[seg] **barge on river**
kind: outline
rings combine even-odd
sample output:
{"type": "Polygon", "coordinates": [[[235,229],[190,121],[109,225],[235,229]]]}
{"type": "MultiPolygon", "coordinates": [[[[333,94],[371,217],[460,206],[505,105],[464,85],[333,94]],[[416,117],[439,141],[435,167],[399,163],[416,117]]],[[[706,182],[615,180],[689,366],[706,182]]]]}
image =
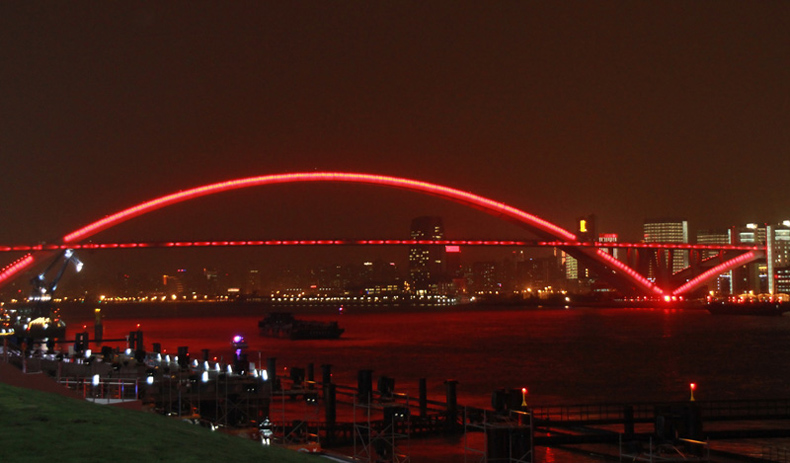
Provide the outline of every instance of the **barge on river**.
{"type": "Polygon", "coordinates": [[[328,322],[312,321],[296,319],[290,312],[272,312],[258,323],[261,336],[270,337],[285,338],[295,340],[320,339],[336,339],[340,337],[345,330],[339,327],[338,322],[328,322]]]}

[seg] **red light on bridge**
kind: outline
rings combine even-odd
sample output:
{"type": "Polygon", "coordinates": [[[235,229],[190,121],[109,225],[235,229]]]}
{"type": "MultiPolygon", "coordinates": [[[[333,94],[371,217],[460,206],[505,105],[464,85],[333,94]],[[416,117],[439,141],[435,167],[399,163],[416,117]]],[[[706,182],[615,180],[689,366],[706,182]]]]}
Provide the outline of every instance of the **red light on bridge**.
{"type": "Polygon", "coordinates": [[[449,246],[445,246],[445,252],[450,253],[459,253],[460,251],[460,246],[454,245],[447,245],[449,246]]]}
{"type": "Polygon", "coordinates": [[[753,260],[757,257],[754,251],[750,251],[707,270],[678,288],[672,294],[682,294],[695,288],[711,277],[715,276],[753,260]]]}
{"type": "Polygon", "coordinates": [[[526,212],[496,201],[467,192],[431,183],[395,177],[356,173],[326,172],[312,172],[308,173],[279,174],[244,178],[215,183],[194,188],[159,197],[139,204],[103,218],[64,236],[63,241],[67,243],[83,239],[119,223],[157,209],[202,196],[247,187],[296,182],[343,182],[378,185],[399,188],[431,194],[463,204],[480,208],[493,215],[500,215],[518,220],[529,227],[551,236],[558,236],[568,239],[574,239],[575,235],[559,226],[526,212]]]}

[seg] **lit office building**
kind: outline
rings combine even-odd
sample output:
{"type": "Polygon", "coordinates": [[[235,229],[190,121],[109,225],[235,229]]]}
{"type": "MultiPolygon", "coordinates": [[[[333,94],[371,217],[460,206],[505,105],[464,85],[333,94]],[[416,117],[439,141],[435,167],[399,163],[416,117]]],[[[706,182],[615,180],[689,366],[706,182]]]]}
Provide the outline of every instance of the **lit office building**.
{"type": "MultiPolygon", "coordinates": [[[[649,243],[689,243],[688,224],[686,220],[678,219],[650,219],[645,221],[643,226],[644,234],[644,242],[649,243]]],[[[664,250],[664,262],[670,262],[671,273],[676,273],[683,270],[689,266],[689,254],[688,250],[678,250],[676,251],[664,250]]]]}
{"type": "MultiPolygon", "coordinates": [[[[618,243],[618,234],[614,233],[601,233],[598,237],[598,242],[605,243],[618,243]]],[[[602,247],[601,250],[611,255],[620,261],[620,248],[612,248],[602,247]]]]}
{"type": "MultiPolygon", "coordinates": [[[[772,226],[766,226],[767,270],[768,282],[768,293],[773,295],[780,292],[786,292],[779,290],[779,286],[780,270],[787,270],[790,266],[790,219],[778,225],[772,226]]],[[[782,283],[782,290],[786,286],[782,283]]]]}
{"type": "MultiPolygon", "coordinates": [[[[564,270],[566,280],[571,284],[570,288],[576,291],[584,290],[590,284],[589,280],[591,276],[589,269],[585,266],[580,264],[578,260],[562,251],[562,266],[564,270]]],[[[594,242],[597,238],[597,217],[592,214],[585,217],[576,218],[576,236],[578,241],[583,242],[594,242]]]]}
{"type": "MultiPolygon", "coordinates": [[[[698,230],[697,235],[696,244],[721,245],[732,244],[732,230],[728,229],[723,230],[698,230]]],[[[732,271],[719,275],[716,281],[715,288],[708,288],[720,295],[728,295],[733,293],[732,282],[732,271]]],[[[718,255],[719,251],[715,250],[706,250],[702,252],[702,260],[712,258],[718,255]]]]}
{"type": "MultiPolygon", "coordinates": [[[[440,281],[444,274],[445,246],[415,245],[409,248],[409,275],[414,288],[419,291],[425,291],[440,281]]],[[[411,240],[444,240],[444,231],[441,217],[429,216],[423,216],[412,219],[410,231],[411,240]]]]}
{"type": "Polygon", "coordinates": [[[766,245],[766,256],[765,263],[754,262],[734,270],[734,290],[736,294],[751,292],[755,294],[765,293],[774,294],[785,291],[779,287],[784,288],[785,270],[790,268],[790,219],[777,225],[759,225],[755,223],[750,223],[736,229],[735,234],[740,244],[766,245]]]}
{"type": "MultiPolygon", "coordinates": [[[[768,292],[768,267],[766,263],[753,262],[733,270],[733,294],[744,294],[749,293],[758,294],[768,292]]],[[[755,223],[750,223],[735,229],[734,236],[737,240],[737,244],[746,244],[761,245],[766,243],[766,228],[755,223]]]]}

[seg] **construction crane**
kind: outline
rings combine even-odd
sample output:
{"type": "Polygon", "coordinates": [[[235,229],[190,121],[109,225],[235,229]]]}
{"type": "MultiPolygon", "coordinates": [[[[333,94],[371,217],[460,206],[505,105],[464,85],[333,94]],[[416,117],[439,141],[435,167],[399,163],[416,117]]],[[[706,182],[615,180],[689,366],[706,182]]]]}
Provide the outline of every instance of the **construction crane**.
{"type": "Polygon", "coordinates": [[[45,302],[50,300],[54,297],[54,293],[69,264],[73,262],[76,272],[80,272],[83,266],[83,264],[77,257],[73,249],[66,249],[54,260],[50,264],[46,269],[31,280],[33,286],[33,290],[30,299],[39,302],[45,302]],[[62,264],[54,278],[49,282],[46,281],[46,276],[62,259],[62,264]]]}
{"type": "Polygon", "coordinates": [[[73,264],[77,272],[81,271],[83,264],[77,257],[73,249],[66,249],[60,254],[40,273],[30,280],[33,287],[28,301],[32,305],[16,309],[11,309],[4,313],[0,324],[4,325],[0,331],[0,335],[11,335],[16,337],[19,342],[25,341],[29,343],[39,340],[57,338],[62,338],[65,334],[66,324],[59,316],[57,309],[52,307],[52,302],[57,286],[69,265],[73,264]],[[52,272],[57,269],[52,279],[48,281],[47,276],[52,272]]]}

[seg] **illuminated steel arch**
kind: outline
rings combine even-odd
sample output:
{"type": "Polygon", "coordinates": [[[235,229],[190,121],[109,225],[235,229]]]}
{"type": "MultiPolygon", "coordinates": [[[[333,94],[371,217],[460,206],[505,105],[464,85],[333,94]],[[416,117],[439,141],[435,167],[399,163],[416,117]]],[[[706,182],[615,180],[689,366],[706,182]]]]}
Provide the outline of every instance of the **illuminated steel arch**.
{"type": "MultiPolygon", "coordinates": [[[[471,207],[512,222],[544,238],[568,242],[577,239],[574,234],[548,221],[508,205],[475,194],[436,184],[415,180],[388,176],[357,173],[329,172],[310,172],[257,176],[210,184],[159,197],[112,214],[63,236],[64,244],[75,243],[88,238],[101,231],[143,214],[184,201],[221,192],[256,186],[303,182],[339,182],[377,185],[404,189],[440,197],[471,207]]],[[[559,246],[565,251],[597,269],[607,280],[616,282],[618,287],[649,294],[663,294],[661,290],[635,271],[601,251],[589,251],[581,248],[559,246]]],[[[0,272],[0,283],[32,264],[34,259],[29,254],[0,272]]]]}

